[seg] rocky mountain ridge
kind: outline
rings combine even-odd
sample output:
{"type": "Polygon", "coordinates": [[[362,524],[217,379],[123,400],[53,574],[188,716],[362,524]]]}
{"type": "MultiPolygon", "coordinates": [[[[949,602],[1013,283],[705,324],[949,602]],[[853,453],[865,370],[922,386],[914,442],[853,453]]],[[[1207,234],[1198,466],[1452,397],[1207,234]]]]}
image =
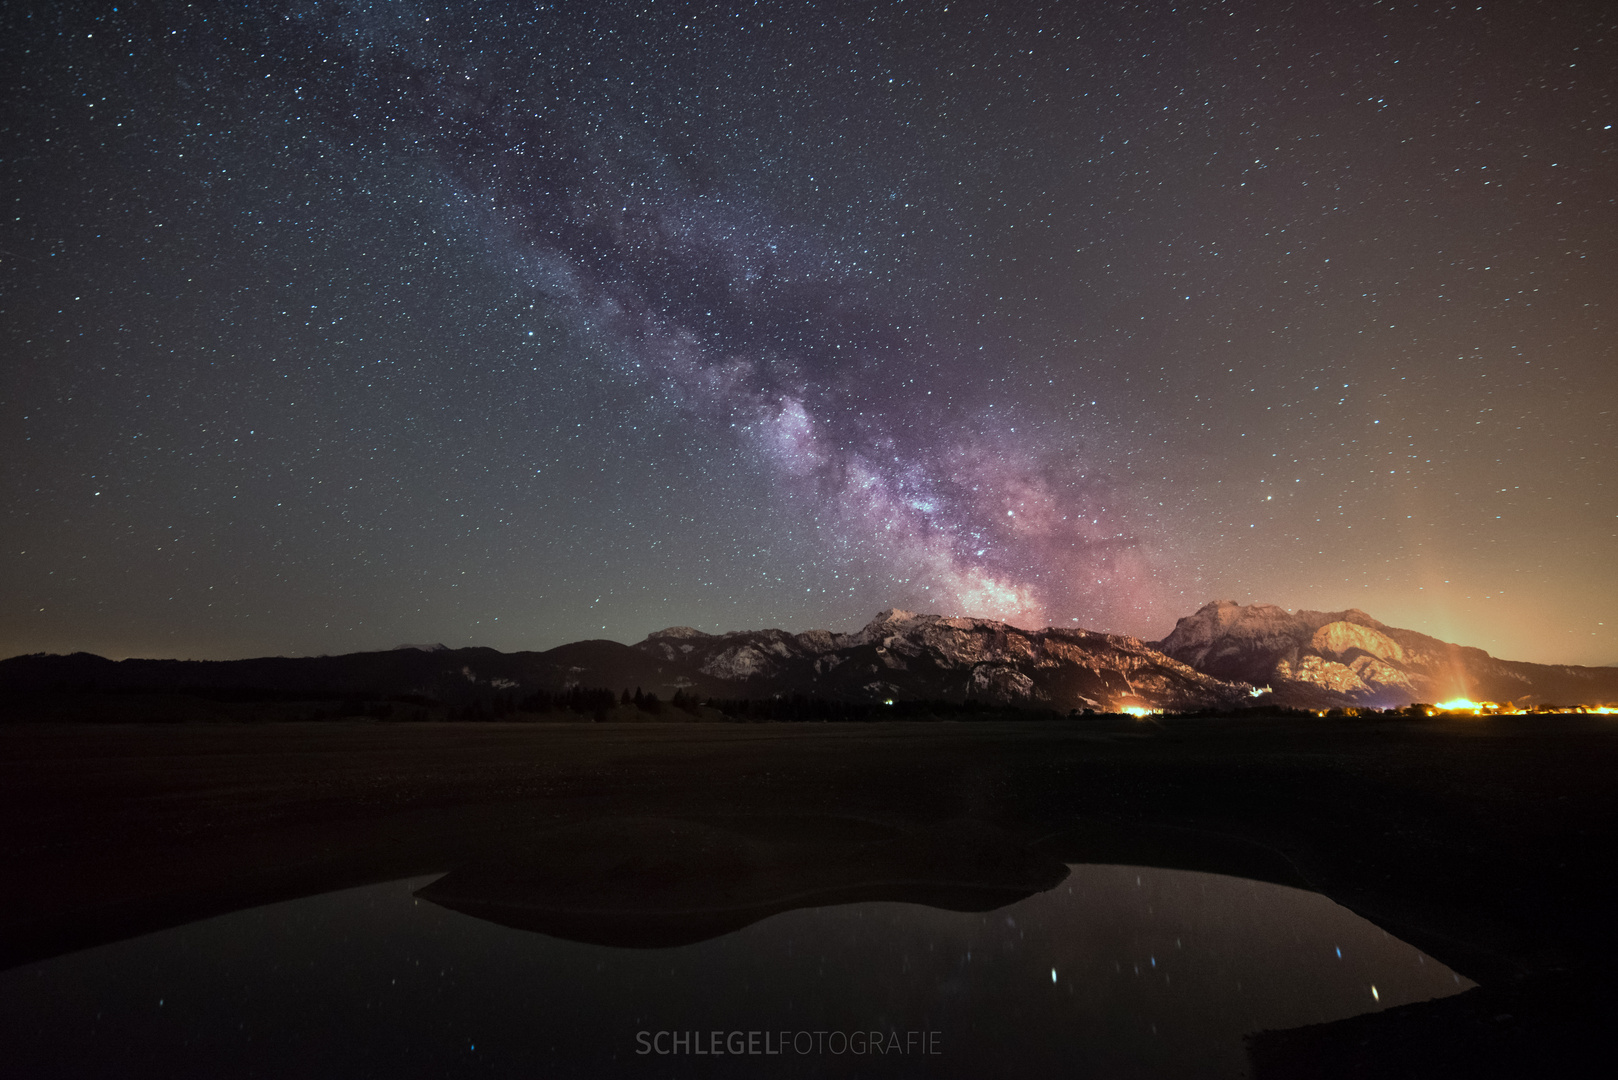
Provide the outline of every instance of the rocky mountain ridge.
{"type": "Polygon", "coordinates": [[[794,635],[778,629],[710,635],[681,626],[654,633],[633,648],[664,663],[667,673],[699,690],[705,680],[721,680],[734,696],[765,696],[782,691],[857,700],[900,698],[978,699],[995,703],[1103,710],[1133,706],[1173,709],[1234,706],[1251,698],[1250,687],[1200,673],[1134,638],[1079,629],[1048,628],[1034,632],[991,620],[940,616],[889,609],[858,631],[844,634],[816,630],[794,635]]]}
{"type": "Polygon", "coordinates": [[[1499,660],[1481,649],[1449,643],[1415,631],[1388,626],[1356,608],[1337,612],[1289,611],[1271,604],[1242,605],[1227,600],[1213,602],[1179,621],[1174,631],[1156,645],[1162,652],[1214,677],[1270,688],[1264,700],[1305,708],[1358,706],[1390,708],[1416,702],[1439,702],[1456,699],[1529,705],[1589,703],[1618,699],[1618,672],[1604,668],[1536,664],[1499,660]]]}

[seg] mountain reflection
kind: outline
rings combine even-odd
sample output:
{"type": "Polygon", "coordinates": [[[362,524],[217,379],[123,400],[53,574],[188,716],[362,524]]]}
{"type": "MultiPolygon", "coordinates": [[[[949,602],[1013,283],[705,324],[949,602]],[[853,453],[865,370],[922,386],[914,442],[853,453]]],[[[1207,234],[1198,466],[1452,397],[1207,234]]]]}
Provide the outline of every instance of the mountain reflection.
{"type": "Polygon", "coordinates": [[[0,972],[0,1035],[13,1074],[37,1077],[372,1076],[985,1076],[1234,1077],[1247,1074],[1244,1033],[1322,1022],[1462,991],[1471,982],[1317,893],[1217,874],[1109,865],[1062,866],[994,850],[993,833],[962,826],[895,836],[857,822],[864,869],[811,860],[814,844],[788,842],[793,829],[778,823],[770,843],[709,827],[663,820],[659,845],[624,842],[648,823],[623,820],[528,836],[509,861],[250,909],[0,972]],[[1024,897],[989,911],[995,896],[1024,897]],[[1056,884],[1029,895],[1036,879],[1056,884]]]}
{"type": "Polygon", "coordinates": [[[966,819],[904,830],[848,818],[750,820],[746,832],[706,823],[673,819],[608,818],[512,837],[471,865],[460,866],[416,894],[444,907],[509,927],[592,944],[631,947],[662,947],[690,944],[730,933],[774,914],[800,908],[873,901],[898,901],[958,912],[989,912],[1055,886],[1067,876],[1067,867],[987,825],[966,819]]]}

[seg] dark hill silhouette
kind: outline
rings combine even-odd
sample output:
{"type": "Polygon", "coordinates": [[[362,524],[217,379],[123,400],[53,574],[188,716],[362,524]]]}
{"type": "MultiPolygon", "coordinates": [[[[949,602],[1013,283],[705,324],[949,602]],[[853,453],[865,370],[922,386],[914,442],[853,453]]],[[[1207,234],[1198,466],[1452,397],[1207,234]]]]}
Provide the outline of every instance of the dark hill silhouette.
{"type": "Polygon", "coordinates": [[[425,651],[414,647],[381,652],[300,658],[277,657],[230,661],[110,660],[89,654],[20,656],[0,662],[0,690],[23,691],[212,693],[249,691],[270,697],[415,697],[458,706],[503,694],[518,699],[538,691],[553,693],[571,687],[641,688],[666,700],[675,694],[724,699],[800,696],[851,702],[938,700],[1042,708],[1112,710],[1131,705],[1178,709],[1234,706],[1250,699],[1248,687],[1204,675],[1132,638],[1074,629],[1023,630],[1004,623],[887,611],[856,633],[757,631],[710,635],[682,627],[659,631],[633,647],[606,640],[582,640],[542,652],[501,653],[486,647],[425,651]]]}

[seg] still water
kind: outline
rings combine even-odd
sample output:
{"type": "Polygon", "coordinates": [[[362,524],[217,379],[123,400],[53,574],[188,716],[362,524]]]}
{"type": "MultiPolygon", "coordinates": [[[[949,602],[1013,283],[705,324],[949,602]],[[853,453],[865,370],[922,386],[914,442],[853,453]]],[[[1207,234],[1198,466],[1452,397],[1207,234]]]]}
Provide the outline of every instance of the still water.
{"type": "Polygon", "coordinates": [[[626,948],[564,940],[471,917],[414,895],[433,878],[398,881],[257,908],[0,973],[0,1036],[8,1075],[153,1077],[960,1076],[1238,1077],[1246,1074],[1243,1033],[1320,1022],[1460,992],[1474,984],[1319,894],[1226,876],[1123,866],[1078,865],[1054,888],[988,913],[964,913],[905,903],[869,902],[786,911],[711,940],[665,948],[626,948]]]}

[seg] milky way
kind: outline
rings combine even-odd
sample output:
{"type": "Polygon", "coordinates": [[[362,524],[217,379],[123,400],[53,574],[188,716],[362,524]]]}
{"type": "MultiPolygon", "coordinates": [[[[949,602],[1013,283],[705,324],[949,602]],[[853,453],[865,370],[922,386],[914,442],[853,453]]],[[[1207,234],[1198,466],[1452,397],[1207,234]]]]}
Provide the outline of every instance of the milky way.
{"type": "Polygon", "coordinates": [[[1427,6],[1369,3],[1138,8],[1127,5],[460,5],[303,2],[202,11],[179,3],[7,13],[4,237],[5,647],[206,655],[333,651],[423,640],[535,648],[590,635],[630,640],[666,624],[851,628],[888,605],[1161,636],[1179,616],[1218,596],[1324,609],[1347,607],[1522,659],[1618,660],[1618,549],[1611,295],[1618,276],[1612,15],[1599,5],[1427,6]]]}
{"type": "MultiPolygon", "coordinates": [[[[1043,452],[987,410],[951,413],[919,386],[938,362],[904,299],[872,297],[873,283],[840,267],[856,260],[817,230],[792,229],[773,206],[755,204],[739,191],[695,191],[653,136],[610,101],[586,109],[545,87],[534,93],[498,92],[496,109],[472,119],[434,93],[415,99],[416,116],[467,204],[476,208],[484,231],[512,268],[618,378],[647,383],[667,405],[699,423],[732,431],[803,520],[823,528],[825,544],[878,561],[932,606],[1041,627],[1057,612],[1082,611],[1093,620],[1114,619],[1140,574],[1134,541],[1118,532],[1113,509],[1121,495],[1084,473],[1083,465],[1043,452]],[[530,111],[533,96],[565,104],[530,111]]],[[[430,69],[404,73],[407,85],[458,88],[452,75],[430,69]]]]}

